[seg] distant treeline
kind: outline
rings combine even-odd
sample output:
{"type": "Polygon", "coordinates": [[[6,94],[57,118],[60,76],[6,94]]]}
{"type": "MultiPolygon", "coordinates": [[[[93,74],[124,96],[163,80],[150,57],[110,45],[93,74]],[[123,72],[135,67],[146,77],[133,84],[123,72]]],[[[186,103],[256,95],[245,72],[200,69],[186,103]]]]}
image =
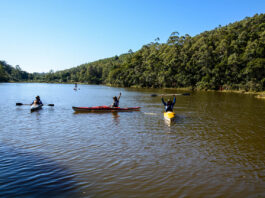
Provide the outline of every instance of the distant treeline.
{"type": "MultiPolygon", "coordinates": [[[[166,43],[160,43],[158,37],[155,41],[143,46],[141,49],[135,52],[130,51],[125,54],[81,65],[77,67],[66,70],[55,72],[52,71],[45,74],[28,74],[28,79],[43,82],[79,82],[91,84],[107,84],[116,86],[131,87],[172,87],[176,88],[189,87],[193,89],[208,89],[212,90],[225,89],[265,91],[265,14],[257,14],[252,17],[248,17],[241,21],[222,27],[220,26],[211,31],[206,31],[196,36],[192,37],[188,35],[180,36],[177,32],[173,32],[166,43]]],[[[0,65],[0,81],[4,72],[0,65]]],[[[14,78],[11,71],[10,78],[19,79],[18,75],[14,78]]],[[[15,71],[19,71],[16,67],[15,71]]]]}
{"type": "Polygon", "coordinates": [[[41,79],[48,74],[42,73],[29,73],[25,71],[22,70],[19,65],[17,65],[14,67],[8,64],[4,61],[0,61],[0,82],[40,82],[40,78],[41,79]]]}
{"type": "Polygon", "coordinates": [[[21,70],[20,66],[17,65],[15,68],[8,64],[4,61],[0,61],[0,82],[11,82],[26,81],[30,79],[33,79],[33,75],[21,70]]]}

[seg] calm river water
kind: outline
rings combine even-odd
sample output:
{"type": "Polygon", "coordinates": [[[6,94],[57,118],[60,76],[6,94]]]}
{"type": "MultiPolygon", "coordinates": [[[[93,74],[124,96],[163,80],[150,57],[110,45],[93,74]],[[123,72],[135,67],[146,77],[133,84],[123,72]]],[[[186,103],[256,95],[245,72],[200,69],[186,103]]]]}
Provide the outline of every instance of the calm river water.
{"type": "Polygon", "coordinates": [[[172,90],[111,88],[106,86],[86,85],[79,85],[80,90],[74,91],[74,85],[25,83],[1,83],[0,91],[0,197],[142,197],[265,197],[265,101],[255,98],[251,95],[243,95],[230,93],[196,92],[188,96],[177,96],[175,110],[178,116],[177,120],[170,125],[163,120],[163,108],[160,97],[150,97],[151,94],[176,93],[172,90]],[[122,93],[120,103],[121,107],[141,106],[141,112],[121,112],[117,114],[107,113],[87,113],[77,114],[72,110],[72,106],[89,106],[108,105],[112,103],[112,96],[122,93]],[[31,103],[36,95],[40,95],[44,104],[54,103],[54,107],[44,106],[41,111],[30,113],[29,106],[16,106],[16,102],[31,103]]]}

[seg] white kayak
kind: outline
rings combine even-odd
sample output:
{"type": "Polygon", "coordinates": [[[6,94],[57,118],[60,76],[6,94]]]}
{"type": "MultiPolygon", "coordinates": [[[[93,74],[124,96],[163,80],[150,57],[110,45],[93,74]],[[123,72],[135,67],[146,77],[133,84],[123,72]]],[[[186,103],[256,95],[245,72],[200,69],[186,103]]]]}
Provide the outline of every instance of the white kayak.
{"type": "Polygon", "coordinates": [[[42,106],[44,105],[40,104],[34,104],[32,105],[31,106],[30,112],[31,111],[32,112],[42,109],[42,106]]]}

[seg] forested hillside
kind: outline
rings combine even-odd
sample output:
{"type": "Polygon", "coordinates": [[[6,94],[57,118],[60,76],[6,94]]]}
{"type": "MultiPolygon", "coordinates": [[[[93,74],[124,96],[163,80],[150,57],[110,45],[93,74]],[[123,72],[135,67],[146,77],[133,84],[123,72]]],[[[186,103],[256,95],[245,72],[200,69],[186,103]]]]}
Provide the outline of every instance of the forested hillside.
{"type": "Polygon", "coordinates": [[[12,81],[16,82],[21,81],[27,81],[33,79],[33,75],[21,70],[21,68],[17,65],[15,68],[8,64],[4,61],[0,61],[0,82],[12,82],[12,81]]]}
{"type": "Polygon", "coordinates": [[[189,87],[193,89],[209,89],[213,90],[224,89],[241,89],[246,90],[261,91],[265,90],[265,14],[258,14],[253,17],[248,17],[241,21],[233,23],[223,27],[218,27],[211,31],[206,31],[196,36],[192,37],[188,35],[180,36],[177,32],[173,32],[166,43],[160,43],[158,38],[153,42],[145,45],[139,50],[135,52],[130,51],[125,54],[81,65],[71,69],[55,72],[50,72],[44,75],[35,76],[35,78],[41,81],[56,82],[77,82],[99,84],[110,84],[116,86],[120,86],[129,87],[133,86],[140,87],[173,87],[178,88],[185,87],[189,87]]]}

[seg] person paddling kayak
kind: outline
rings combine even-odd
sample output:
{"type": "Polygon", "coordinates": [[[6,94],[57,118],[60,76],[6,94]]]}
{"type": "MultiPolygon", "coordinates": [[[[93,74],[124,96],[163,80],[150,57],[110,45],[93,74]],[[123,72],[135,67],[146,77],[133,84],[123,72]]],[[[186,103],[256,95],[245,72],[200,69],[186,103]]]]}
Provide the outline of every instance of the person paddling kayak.
{"type": "Polygon", "coordinates": [[[113,105],[112,103],[111,107],[119,107],[119,101],[121,96],[121,92],[120,95],[118,97],[114,96],[113,99],[113,105]]]}
{"type": "Polygon", "coordinates": [[[41,101],[39,96],[36,96],[36,99],[32,102],[32,106],[33,104],[36,105],[43,105],[42,101],[41,101]]]}
{"type": "Polygon", "coordinates": [[[165,108],[165,112],[171,111],[172,112],[173,112],[173,108],[176,101],[176,98],[174,94],[174,96],[173,103],[171,99],[168,99],[167,103],[164,101],[163,96],[163,94],[161,98],[163,105],[164,103],[165,108]]]}

